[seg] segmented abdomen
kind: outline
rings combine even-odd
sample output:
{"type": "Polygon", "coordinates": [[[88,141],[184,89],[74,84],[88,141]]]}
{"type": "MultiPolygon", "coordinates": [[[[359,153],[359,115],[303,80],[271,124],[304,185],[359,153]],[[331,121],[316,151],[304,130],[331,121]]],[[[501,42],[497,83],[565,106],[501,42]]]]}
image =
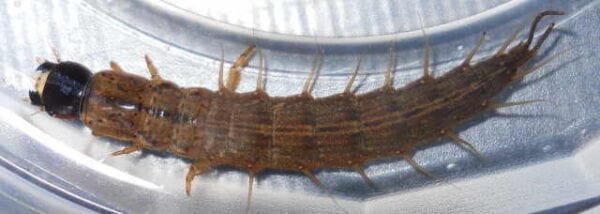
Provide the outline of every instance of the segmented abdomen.
{"type": "Polygon", "coordinates": [[[399,90],[379,90],[361,95],[343,94],[317,99],[303,95],[281,98],[272,98],[263,93],[251,93],[241,94],[222,92],[215,92],[200,88],[180,88],[166,80],[156,84],[137,76],[112,71],[97,73],[90,84],[88,97],[84,103],[82,121],[92,129],[95,134],[133,142],[145,148],[159,150],[168,150],[179,155],[194,159],[207,158],[214,164],[224,164],[257,170],[268,168],[298,170],[322,167],[349,167],[358,166],[367,160],[398,155],[408,155],[416,146],[430,142],[439,136],[441,130],[453,128],[463,121],[486,110],[483,103],[500,92],[514,72],[491,65],[478,65],[492,70],[484,72],[466,72],[456,69],[443,76],[431,81],[413,83],[399,90]]]}

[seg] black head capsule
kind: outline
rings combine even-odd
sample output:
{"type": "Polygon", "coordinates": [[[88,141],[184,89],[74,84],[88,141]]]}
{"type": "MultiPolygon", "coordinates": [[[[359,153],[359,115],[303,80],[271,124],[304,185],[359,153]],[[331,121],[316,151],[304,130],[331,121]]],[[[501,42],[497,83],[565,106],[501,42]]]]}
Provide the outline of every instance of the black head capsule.
{"type": "Polygon", "coordinates": [[[73,62],[61,62],[57,63],[45,62],[35,70],[42,72],[35,82],[35,91],[30,91],[29,95],[32,105],[41,106],[49,115],[61,118],[67,118],[71,119],[78,118],[80,113],[80,108],[85,96],[87,84],[93,75],[87,68],[80,64],[73,62]]]}

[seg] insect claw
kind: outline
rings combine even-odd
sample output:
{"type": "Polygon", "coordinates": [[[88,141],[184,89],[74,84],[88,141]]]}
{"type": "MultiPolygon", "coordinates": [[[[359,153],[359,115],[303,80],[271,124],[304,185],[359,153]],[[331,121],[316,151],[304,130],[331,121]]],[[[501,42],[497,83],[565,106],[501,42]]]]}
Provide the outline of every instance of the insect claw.
{"type": "Polygon", "coordinates": [[[112,70],[118,73],[124,73],[124,71],[116,62],[112,61],[110,61],[110,66],[112,70]]]}
{"type": "Polygon", "coordinates": [[[462,147],[464,149],[470,152],[475,155],[483,162],[485,162],[485,158],[484,157],[472,144],[461,138],[455,133],[451,131],[447,131],[446,133],[445,131],[445,136],[450,139],[455,143],[462,147]]]}
{"type": "Polygon", "coordinates": [[[469,53],[466,57],[462,64],[464,66],[470,66],[470,62],[480,47],[483,43],[486,37],[486,32],[483,32],[479,39],[479,40],[476,45],[469,53]]]}
{"type": "Polygon", "coordinates": [[[344,91],[344,94],[351,94],[352,92],[352,86],[360,69],[361,61],[362,61],[362,57],[363,56],[359,57],[358,61],[355,67],[355,69],[352,76],[351,77],[344,91]]]}

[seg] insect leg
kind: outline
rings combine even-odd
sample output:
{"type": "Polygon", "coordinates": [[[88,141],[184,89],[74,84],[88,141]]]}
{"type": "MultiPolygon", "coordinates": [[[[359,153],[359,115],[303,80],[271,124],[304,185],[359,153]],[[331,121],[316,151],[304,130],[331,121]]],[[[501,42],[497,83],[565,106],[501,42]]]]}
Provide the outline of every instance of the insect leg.
{"type": "Polygon", "coordinates": [[[336,205],[345,211],[343,208],[337,201],[333,196],[331,193],[325,186],[310,170],[306,169],[301,171],[315,184],[329,196],[336,205]]]}
{"type": "Polygon", "coordinates": [[[210,161],[207,159],[200,159],[195,162],[195,163],[191,165],[188,171],[186,178],[186,194],[189,196],[191,193],[191,185],[193,180],[196,175],[202,174],[209,170],[211,167],[210,161]]]}
{"type": "Polygon", "coordinates": [[[135,143],[123,149],[112,153],[113,156],[117,156],[122,155],[129,154],[136,151],[142,150],[142,146],[141,146],[138,144],[135,143]]]}
{"type": "Polygon", "coordinates": [[[396,60],[397,56],[396,53],[393,48],[390,48],[388,65],[385,73],[385,77],[384,84],[382,88],[385,89],[393,89],[393,76],[396,65],[396,60]]]}
{"type": "Polygon", "coordinates": [[[59,52],[54,46],[50,40],[47,40],[47,43],[51,50],[55,58],[56,62],[59,62],[60,64],[61,60],[60,54],[59,52]]]}
{"type": "MultiPolygon", "coordinates": [[[[51,50],[56,62],[60,63],[61,61],[61,59],[59,51],[55,48],[53,44],[50,40],[46,40],[48,46],[51,50]]],[[[36,62],[39,64],[43,64],[44,62],[48,62],[48,60],[44,58],[38,57],[36,57],[36,62]]]]}
{"type": "Polygon", "coordinates": [[[504,52],[514,40],[520,32],[524,29],[525,25],[522,25],[515,31],[510,36],[504,43],[496,53],[495,56],[498,56],[504,54],[504,52]]]}
{"type": "Polygon", "coordinates": [[[138,136],[138,138],[134,139],[132,144],[129,146],[121,150],[112,153],[113,156],[117,156],[122,155],[129,154],[136,151],[142,150],[144,147],[143,145],[147,144],[143,138],[144,137],[138,136]]]}
{"type": "Polygon", "coordinates": [[[498,103],[494,103],[488,104],[490,109],[496,109],[509,107],[516,106],[525,105],[538,102],[544,102],[547,100],[535,99],[537,100],[533,100],[514,102],[498,103]]]}
{"type": "Polygon", "coordinates": [[[419,17],[421,25],[421,30],[425,41],[424,56],[424,60],[423,67],[424,65],[423,72],[423,76],[420,82],[423,83],[427,81],[429,81],[433,79],[430,74],[429,65],[430,67],[430,58],[431,46],[430,41],[426,34],[425,29],[422,18],[419,13],[419,17]]]}
{"type": "Polygon", "coordinates": [[[265,70],[265,61],[264,56],[261,50],[258,51],[259,55],[259,68],[257,80],[256,91],[259,92],[265,92],[264,89],[265,81],[264,83],[263,77],[266,71],[265,70]]]}
{"type": "Polygon", "coordinates": [[[321,189],[327,193],[327,194],[332,195],[329,192],[329,191],[319,179],[309,170],[303,170],[302,172],[315,184],[321,189]]]}
{"type": "Polygon", "coordinates": [[[224,83],[223,77],[224,69],[224,50],[222,44],[220,44],[221,58],[219,70],[218,77],[218,81],[219,91],[222,91],[226,89],[224,83]]]}
{"type": "MultiPolygon", "coordinates": [[[[113,156],[117,156],[122,155],[129,154],[133,152],[142,150],[144,147],[144,145],[149,145],[141,135],[137,135],[137,137],[133,139],[132,140],[132,144],[125,148],[121,150],[112,153],[113,156]]],[[[128,127],[129,131],[133,131],[134,130],[131,124],[122,118],[117,118],[116,121],[120,122],[124,127],[128,127]]],[[[93,135],[97,135],[93,130],[92,132],[93,135]]]]}
{"type": "Polygon", "coordinates": [[[248,213],[250,209],[251,198],[252,196],[253,190],[253,186],[255,177],[255,173],[251,172],[249,172],[249,176],[248,191],[246,202],[246,206],[245,213],[248,213]]]}
{"type": "Polygon", "coordinates": [[[415,170],[424,175],[436,181],[437,182],[443,182],[448,184],[458,189],[461,189],[459,188],[453,184],[446,181],[437,176],[423,168],[409,155],[404,155],[402,156],[408,164],[412,166],[415,170]]]}
{"type": "MultiPolygon", "coordinates": [[[[527,41],[526,39],[525,45],[528,46],[532,43],[536,28],[539,23],[544,16],[551,15],[564,15],[564,12],[560,11],[544,11],[539,13],[538,13],[531,25],[527,41]]],[[[554,24],[553,24],[543,33],[546,34],[550,32],[551,30],[554,24]]],[[[543,42],[543,41],[547,35],[545,36],[541,36],[544,37],[540,40],[543,42]]],[[[539,45],[542,42],[538,42],[539,45]]]]}
{"type": "Polygon", "coordinates": [[[151,75],[151,79],[154,81],[158,81],[158,82],[162,81],[162,79],[159,74],[158,70],[153,63],[153,62],[148,55],[146,55],[144,56],[146,63],[147,67],[151,75]]]}
{"type": "Polygon", "coordinates": [[[360,69],[360,65],[362,60],[362,58],[361,56],[358,60],[357,65],[356,63],[355,69],[352,76],[351,77],[344,91],[344,94],[350,94],[352,93],[351,89],[352,89],[353,82],[354,82],[358,73],[360,69]]]}
{"type": "Polygon", "coordinates": [[[365,182],[372,188],[376,190],[378,190],[379,189],[375,183],[369,178],[363,169],[360,165],[354,165],[353,168],[354,171],[360,174],[360,175],[365,182]]]}
{"type": "Polygon", "coordinates": [[[513,81],[522,79],[524,77],[538,70],[542,67],[546,65],[557,58],[557,57],[562,55],[567,52],[571,50],[572,49],[566,49],[557,53],[533,67],[528,69],[525,71],[519,72],[512,77],[512,79],[513,81]]]}
{"type": "Polygon", "coordinates": [[[537,51],[548,37],[549,35],[552,31],[555,25],[555,23],[551,23],[546,29],[540,38],[534,46],[532,50],[533,53],[537,52],[537,51]]]}
{"type": "Polygon", "coordinates": [[[429,41],[427,38],[425,46],[424,61],[423,67],[424,65],[423,71],[423,75],[422,79],[426,81],[429,80],[433,79],[432,78],[430,74],[429,68],[430,64],[430,56],[431,48],[429,42],[429,41]]]}
{"type": "Polygon", "coordinates": [[[116,72],[119,73],[124,73],[124,71],[116,62],[112,61],[111,60],[110,65],[111,69],[116,72]]]}
{"type": "Polygon", "coordinates": [[[318,51],[315,55],[312,65],[310,73],[306,81],[305,82],[302,93],[302,95],[309,96],[312,90],[313,85],[314,87],[314,82],[313,80],[319,69],[321,65],[322,61],[322,57],[318,51]]]}
{"type": "Polygon", "coordinates": [[[433,179],[438,182],[442,181],[442,179],[441,179],[437,176],[423,168],[419,165],[414,160],[411,156],[407,155],[404,155],[403,157],[407,163],[420,173],[424,175],[433,179]]]}
{"type": "Polygon", "coordinates": [[[462,66],[470,66],[470,62],[480,47],[484,41],[486,36],[486,32],[483,32],[479,39],[479,40],[476,45],[469,53],[466,57],[462,64],[462,66]]]}
{"type": "Polygon", "coordinates": [[[251,56],[252,56],[255,46],[256,45],[252,44],[248,46],[248,47],[236,60],[232,66],[229,71],[226,87],[226,88],[232,92],[235,91],[238,86],[241,79],[241,69],[247,65],[251,56]]]}
{"type": "Polygon", "coordinates": [[[461,138],[455,133],[451,131],[444,131],[444,136],[452,140],[464,149],[471,152],[472,153],[478,157],[481,161],[485,161],[484,157],[483,156],[472,144],[461,138]]]}
{"type": "MultiPolygon", "coordinates": [[[[42,112],[45,112],[42,110],[36,110],[36,111],[28,115],[30,117],[32,117],[42,112]]],[[[26,102],[32,102],[28,99],[30,98],[24,98],[27,99],[26,102]]]]}
{"type": "Polygon", "coordinates": [[[49,60],[47,60],[44,58],[40,57],[36,57],[35,60],[37,64],[42,64],[48,61],[49,60]]]}

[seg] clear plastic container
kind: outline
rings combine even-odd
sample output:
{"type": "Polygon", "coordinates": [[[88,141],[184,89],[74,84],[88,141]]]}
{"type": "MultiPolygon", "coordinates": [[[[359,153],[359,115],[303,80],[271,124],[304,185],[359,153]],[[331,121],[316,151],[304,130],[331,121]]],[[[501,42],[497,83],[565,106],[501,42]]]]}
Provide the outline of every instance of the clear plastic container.
{"type": "MultiPolygon", "coordinates": [[[[143,54],[149,54],[159,68],[162,76],[183,86],[216,89],[220,49],[223,45],[227,67],[251,43],[256,44],[267,59],[267,93],[276,96],[299,94],[316,52],[322,55],[323,61],[313,94],[320,97],[342,92],[358,59],[362,57],[362,68],[357,80],[357,94],[381,87],[390,47],[394,49],[398,56],[394,82],[398,88],[422,76],[424,38],[431,39],[433,58],[433,75],[438,76],[459,64],[484,30],[489,35],[474,60],[481,60],[491,55],[515,29],[529,24],[536,13],[547,9],[564,10],[568,15],[545,19],[542,26],[556,20],[558,29],[544,47],[538,62],[565,49],[571,49],[520,83],[510,87],[498,100],[513,101],[544,99],[548,102],[504,109],[475,119],[458,130],[461,137],[471,142],[485,157],[485,162],[447,141],[419,150],[415,157],[417,162],[445,181],[438,183],[418,173],[400,158],[370,162],[365,171],[381,189],[374,190],[364,183],[358,174],[346,169],[323,169],[316,173],[338,202],[340,207],[301,173],[269,170],[258,175],[252,198],[250,213],[334,213],[495,212],[571,211],[591,206],[600,193],[600,174],[598,132],[600,125],[600,75],[597,70],[600,65],[596,51],[600,37],[597,27],[600,23],[598,0],[492,0],[429,0],[395,1],[373,0],[317,1],[308,0],[200,1],[165,0],[159,1],[50,0],[46,1],[10,1],[0,4],[0,29],[6,39],[0,46],[2,68],[0,74],[0,169],[0,203],[3,212],[116,212],[147,213],[198,212],[242,213],[245,208],[248,180],[247,174],[237,169],[222,167],[196,178],[192,197],[184,194],[184,177],[190,162],[168,154],[147,152],[114,157],[108,154],[124,147],[123,143],[93,136],[80,123],[49,117],[24,101],[36,75],[36,56],[54,60],[49,43],[58,50],[62,59],[80,62],[95,71],[107,69],[109,60],[115,60],[128,72],[148,76],[143,59],[143,54]],[[427,36],[420,33],[423,25],[427,36]]],[[[253,91],[257,76],[258,56],[243,72],[240,92],[253,91]]]]}

